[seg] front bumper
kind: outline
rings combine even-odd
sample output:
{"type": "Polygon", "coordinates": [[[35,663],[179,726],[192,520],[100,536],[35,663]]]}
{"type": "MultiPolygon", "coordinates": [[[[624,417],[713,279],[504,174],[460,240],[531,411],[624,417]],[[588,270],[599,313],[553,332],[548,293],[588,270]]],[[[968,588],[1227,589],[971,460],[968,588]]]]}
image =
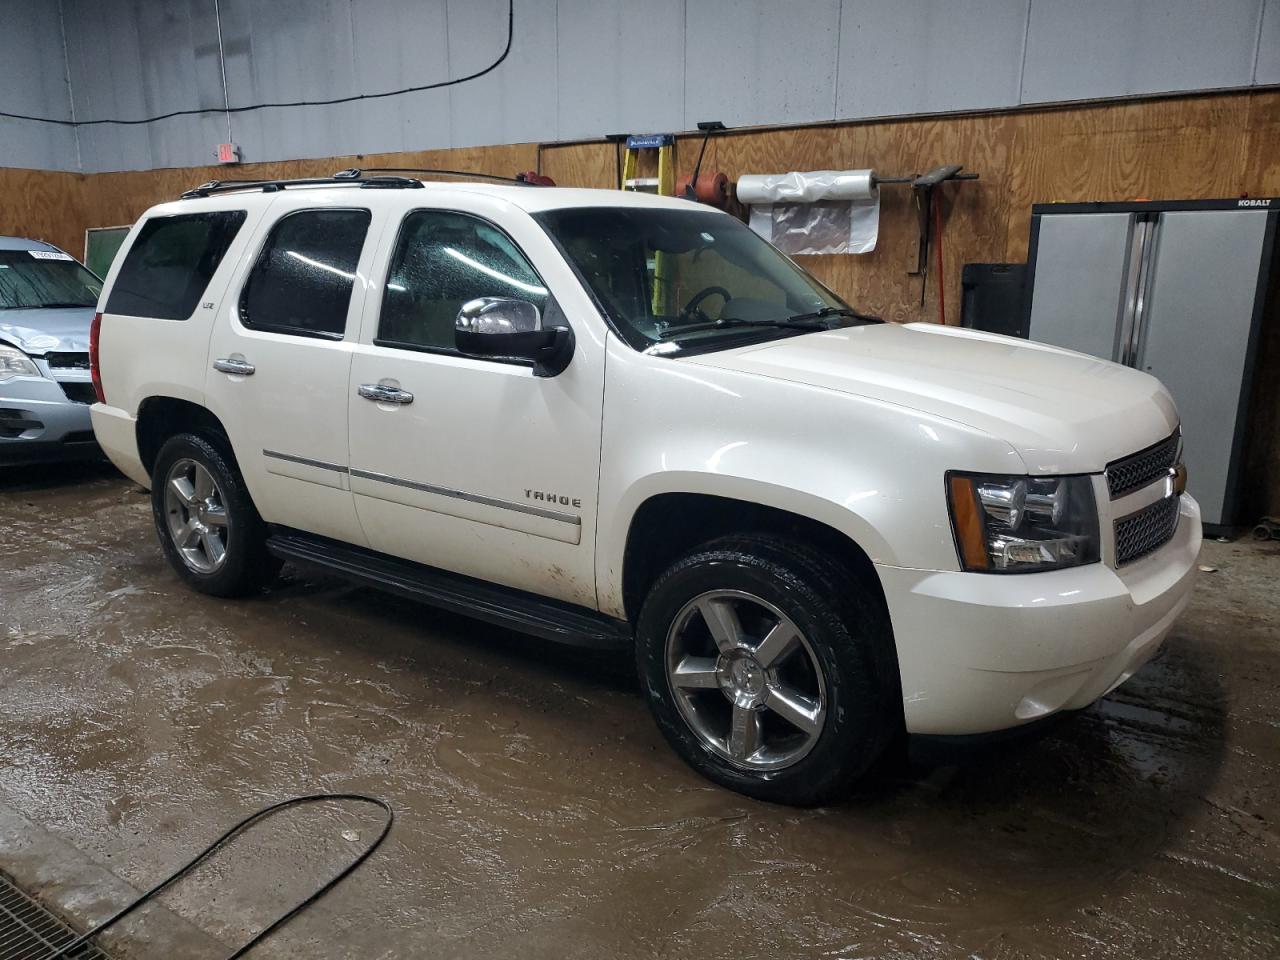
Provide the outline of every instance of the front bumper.
{"type": "Polygon", "coordinates": [[[102,454],[94,438],[88,403],[71,400],[59,382],[47,378],[19,377],[0,384],[0,466],[98,457],[102,454]]]}
{"type": "Polygon", "coordinates": [[[1010,575],[944,572],[877,565],[890,611],[898,653],[907,731],[914,734],[961,735],[986,733],[1022,725],[1060,711],[1085,707],[1128,679],[1153,656],[1188,600],[1194,583],[1202,537],[1199,504],[1183,494],[1177,531],[1171,541],[1154,553],[1117,570],[1103,563],[1045,573],[1010,575]]]}

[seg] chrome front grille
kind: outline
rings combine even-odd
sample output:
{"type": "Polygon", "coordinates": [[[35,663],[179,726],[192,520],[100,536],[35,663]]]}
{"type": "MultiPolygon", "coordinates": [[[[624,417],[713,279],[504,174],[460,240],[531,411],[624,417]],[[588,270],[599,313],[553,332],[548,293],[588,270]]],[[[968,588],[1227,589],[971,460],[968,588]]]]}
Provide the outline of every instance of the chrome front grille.
{"type": "Polygon", "coordinates": [[[1115,499],[1142,488],[1166,475],[1177,462],[1181,431],[1176,431],[1169,438],[1141,451],[1108,464],[1106,468],[1106,477],[1111,498],[1115,499]]]}
{"type": "Polygon", "coordinates": [[[1171,540],[1177,528],[1181,497],[1175,494],[1164,498],[1133,514],[1116,521],[1114,526],[1116,561],[1117,566],[1134,561],[1155,551],[1171,540]]]}
{"type": "Polygon", "coordinates": [[[1184,472],[1180,472],[1181,438],[1180,430],[1176,430],[1172,435],[1156,444],[1107,465],[1105,475],[1110,495],[1113,516],[1118,516],[1113,525],[1115,565],[1119,567],[1152,553],[1170,541],[1177,529],[1184,472]]]}

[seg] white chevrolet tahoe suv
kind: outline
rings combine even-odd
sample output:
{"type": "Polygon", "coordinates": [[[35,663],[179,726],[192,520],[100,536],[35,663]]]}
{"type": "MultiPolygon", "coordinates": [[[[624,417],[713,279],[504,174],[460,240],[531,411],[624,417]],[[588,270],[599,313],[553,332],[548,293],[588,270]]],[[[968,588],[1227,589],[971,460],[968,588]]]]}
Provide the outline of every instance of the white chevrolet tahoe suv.
{"type": "Polygon", "coordinates": [[[1150,375],[1052,347],[935,325],[883,323],[857,312],[730,215],[686,201],[602,190],[440,182],[349,171],[331,180],[205,185],[144,213],[108,274],[92,336],[95,436],[116,466],[151,492],[158,538],[176,573],[199,591],[229,597],[267,585],[284,561],[319,565],[359,581],[545,638],[634,652],[641,682],[660,729],[687,763],[722,785],[767,800],[809,805],[836,797],[900,734],[969,735],[1000,731],[1090,704],[1124,681],[1152,656],[1190,596],[1201,539],[1198,505],[1184,491],[1178,418],[1167,391],[1150,375]]]}

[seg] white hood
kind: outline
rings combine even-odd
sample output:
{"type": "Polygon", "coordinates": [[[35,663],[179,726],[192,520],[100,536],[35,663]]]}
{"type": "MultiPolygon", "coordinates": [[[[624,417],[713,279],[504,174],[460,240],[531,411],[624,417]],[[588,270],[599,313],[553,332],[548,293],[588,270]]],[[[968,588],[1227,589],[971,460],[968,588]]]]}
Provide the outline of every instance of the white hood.
{"type": "Polygon", "coordinates": [[[1166,438],[1179,423],[1173,402],[1158,379],[1118,364],[1049,346],[1001,336],[933,324],[898,325],[886,323],[817,332],[758,345],[688,358],[683,361],[813,385],[899,405],[966,424],[1012,444],[1031,473],[1080,473],[1100,471],[1109,462],[1166,438]]]}

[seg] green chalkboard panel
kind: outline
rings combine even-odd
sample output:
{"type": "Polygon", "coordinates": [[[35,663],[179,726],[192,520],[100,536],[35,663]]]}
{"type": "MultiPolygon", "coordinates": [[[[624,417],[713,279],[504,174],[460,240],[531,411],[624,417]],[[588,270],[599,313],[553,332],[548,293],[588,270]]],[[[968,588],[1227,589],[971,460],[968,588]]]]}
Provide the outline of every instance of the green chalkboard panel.
{"type": "Polygon", "coordinates": [[[92,228],[86,230],[85,253],[85,266],[100,278],[105,278],[115,256],[131,228],[127,226],[92,228]]]}

